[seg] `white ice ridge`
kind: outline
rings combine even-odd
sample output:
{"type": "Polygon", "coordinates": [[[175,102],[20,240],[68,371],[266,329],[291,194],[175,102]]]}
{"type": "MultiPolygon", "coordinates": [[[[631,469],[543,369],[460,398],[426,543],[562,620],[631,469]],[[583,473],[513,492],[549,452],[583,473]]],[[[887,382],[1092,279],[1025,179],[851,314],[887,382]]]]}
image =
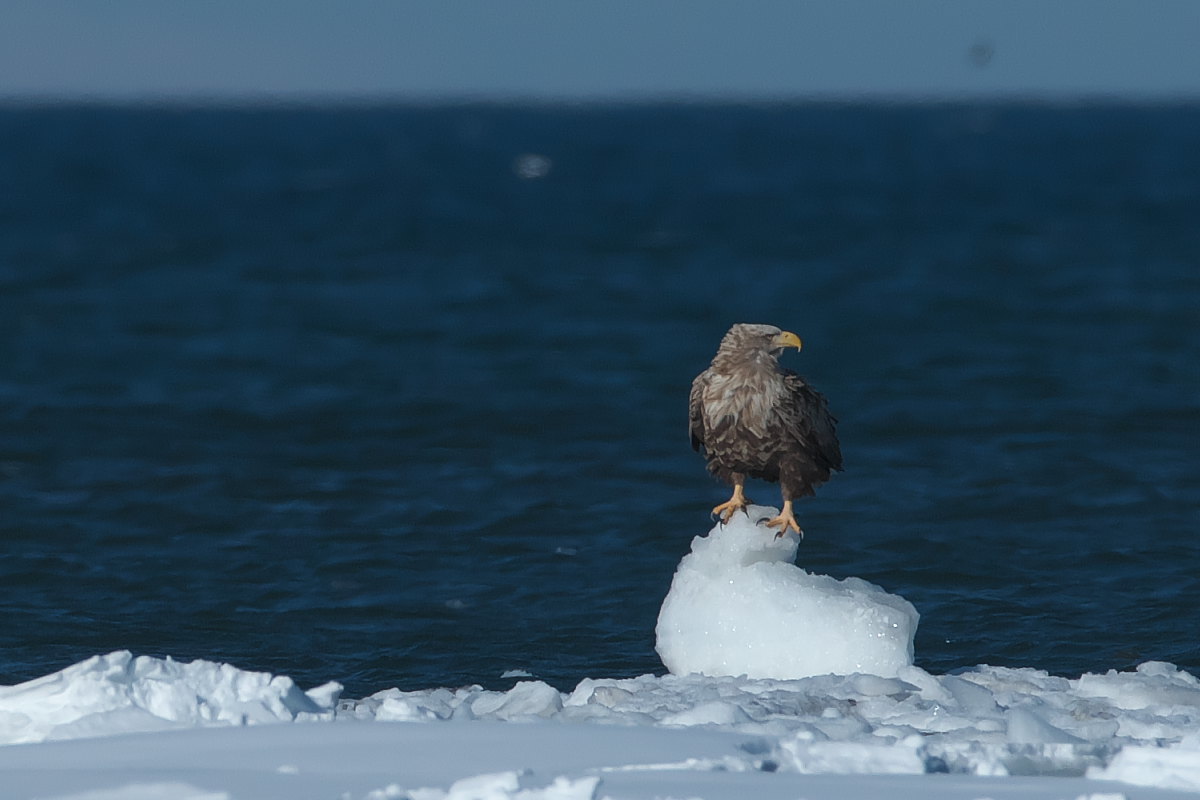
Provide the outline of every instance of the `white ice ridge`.
{"type": "Polygon", "coordinates": [[[811,574],[795,565],[799,539],[794,533],[776,539],[776,531],[759,523],[778,515],[779,509],[750,505],[744,513],[735,513],[726,524],[717,523],[706,536],[698,536],[679,565],[658,617],[656,650],[671,673],[791,679],[827,674],[869,673],[890,678],[913,664],[913,641],[920,616],[910,602],[858,578],[839,579],[811,574]]]}
{"type": "Polygon", "coordinates": [[[474,687],[403,692],[392,689],[343,706],[338,716],[364,719],[417,721],[546,719],[715,730],[755,736],[761,744],[754,766],[806,773],[910,773],[944,772],[983,775],[1091,775],[1154,785],[1153,765],[1170,764],[1175,774],[1171,788],[1200,788],[1200,680],[1164,662],[1146,662],[1136,672],[1088,674],[1072,681],[1039,670],[981,666],[954,675],[934,676],[917,667],[906,667],[893,678],[862,674],[786,680],[671,675],[618,679],[584,679],[571,693],[560,693],[542,682],[523,682],[504,693],[474,687]]]}
{"type": "Polygon", "coordinates": [[[619,679],[585,679],[567,694],[539,681],[521,681],[508,691],[488,691],[477,686],[404,691],[389,689],[358,700],[336,702],[336,683],[305,693],[289,680],[206,661],[184,663],[121,653],[92,658],[54,674],[0,690],[0,744],[68,739],[171,728],[301,721],[383,722],[504,721],[613,724],[641,729],[677,729],[741,735],[748,744],[718,762],[698,752],[696,763],[724,770],[767,770],[812,774],[916,774],[938,772],[979,775],[1084,775],[1147,785],[1200,791],[1200,680],[1161,661],[1143,663],[1135,672],[1088,674],[1072,681],[1037,670],[979,666],[955,675],[934,676],[916,667],[901,668],[895,677],[861,674],[788,680],[666,675],[619,679]]]}
{"type": "Polygon", "coordinates": [[[241,670],[229,665],[199,660],[186,663],[143,656],[135,658],[128,650],[95,656],[55,673],[16,686],[0,687],[0,744],[74,738],[123,732],[212,725],[239,725],[330,716],[342,687],[334,682],[303,693],[289,677],[241,670]]]}

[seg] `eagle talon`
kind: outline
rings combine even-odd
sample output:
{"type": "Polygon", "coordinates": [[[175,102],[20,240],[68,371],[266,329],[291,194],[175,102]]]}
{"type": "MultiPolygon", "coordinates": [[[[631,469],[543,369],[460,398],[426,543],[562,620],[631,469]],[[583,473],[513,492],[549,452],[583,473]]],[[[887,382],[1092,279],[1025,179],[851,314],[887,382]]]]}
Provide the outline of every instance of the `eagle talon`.
{"type": "Polygon", "coordinates": [[[737,510],[741,510],[746,514],[746,507],[747,503],[736,503],[730,501],[713,508],[711,516],[718,517],[723,524],[727,524],[737,510]]]}
{"type": "Polygon", "coordinates": [[[719,516],[723,524],[727,524],[737,510],[741,510],[748,515],[746,508],[752,503],[743,493],[743,486],[735,483],[733,495],[730,500],[717,506],[712,509],[712,515],[719,516]]]}
{"type": "Polygon", "coordinates": [[[766,522],[767,527],[780,529],[774,538],[778,539],[784,536],[790,529],[803,538],[804,535],[795,518],[792,509],[792,501],[785,499],[782,511],[779,515],[771,519],[766,522]]]}

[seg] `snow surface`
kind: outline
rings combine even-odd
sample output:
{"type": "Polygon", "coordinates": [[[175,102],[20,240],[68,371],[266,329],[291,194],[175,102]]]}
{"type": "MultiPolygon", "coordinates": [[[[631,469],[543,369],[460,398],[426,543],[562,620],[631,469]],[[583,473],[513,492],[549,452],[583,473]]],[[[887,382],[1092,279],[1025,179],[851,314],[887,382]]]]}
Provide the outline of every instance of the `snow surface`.
{"type": "Polygon", "coordinates": [[[344,701],[335,682],[303,692],[290,679],[205,661],[185,663],[118,652],[94,657],[42,678],[0,690],[0,798],[64,800],[370,799],[455,800],[599,800],[603,798],[805,798],[847,800],[917,796],[938,800],[1016,797],[1104,800],[1186,797],[1200,791],[1200,680],[1168,663],[1148,662],[1131,671],[1060,678],[1038,670],[979,666],[950,675],[932,675],[910,663],[916,614],[906,602],[863,583],[812,576],[790,565],[796,546],[753,524],[754,515],[699,537],[682,563],[659,619],[659,649],[675,669],[749,673],[775,662],[789,677],[686,673],[582,681],[568,693],[536,680],[520,680],[507,692],[471,687],[379,692],[365,698],[344,701]],[[743,618],[708,619],[716,602],[736,595],[743,618]],[[777,654],[737,653],[745,641],[770,650],[764,631],[777,631],[777,654]],[[831,615],[841,623],[816,625],[803,614],[831,615]]]}

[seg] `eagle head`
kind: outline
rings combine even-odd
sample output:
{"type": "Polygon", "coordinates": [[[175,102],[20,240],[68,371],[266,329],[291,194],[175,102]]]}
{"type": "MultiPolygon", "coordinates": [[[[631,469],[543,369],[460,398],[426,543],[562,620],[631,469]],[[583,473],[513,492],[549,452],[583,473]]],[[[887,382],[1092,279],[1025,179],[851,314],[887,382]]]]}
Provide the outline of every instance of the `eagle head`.
{"type": "Polygon", "coordinates": [[[723,338],[718,350],[718,358],[722,355],[741,360],[748,359],[760,360],[768,357],[774,360],[778,358],[787,347],[794,347],[800,351],[803,342],[796,334],[771,325],[738,323],[732,326],[723,338]]]}

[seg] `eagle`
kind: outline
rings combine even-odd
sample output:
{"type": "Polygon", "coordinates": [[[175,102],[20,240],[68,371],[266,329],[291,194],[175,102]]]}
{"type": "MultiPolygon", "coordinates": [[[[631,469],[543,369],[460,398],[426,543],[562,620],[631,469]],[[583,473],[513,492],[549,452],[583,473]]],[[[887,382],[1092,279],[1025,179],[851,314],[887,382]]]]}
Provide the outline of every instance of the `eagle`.
{"type": "Polygon", "coordinates": [[[783,505],[780,514],[765,523],[778,530],[777,538],[791,530],[803,535],[792,510],[794,499],[815,494],[815,487],[828,480],[833,470],[842,470],[842,457],[836,431],[836,418],[829,413],[827,399],[793,371],[779,366],[778,358],[787,347],[802,348],[798,335],[767,324],[734,324],[724,336],[710,366],[693,380],[689,400],[689,425],[692,448],[705,456],[710,473],[733,487],[732,498],[711,511],[726,523],[739,508],[744,511],[751,501],[743,494],[746,477],[780,483],[783,505]]]}

